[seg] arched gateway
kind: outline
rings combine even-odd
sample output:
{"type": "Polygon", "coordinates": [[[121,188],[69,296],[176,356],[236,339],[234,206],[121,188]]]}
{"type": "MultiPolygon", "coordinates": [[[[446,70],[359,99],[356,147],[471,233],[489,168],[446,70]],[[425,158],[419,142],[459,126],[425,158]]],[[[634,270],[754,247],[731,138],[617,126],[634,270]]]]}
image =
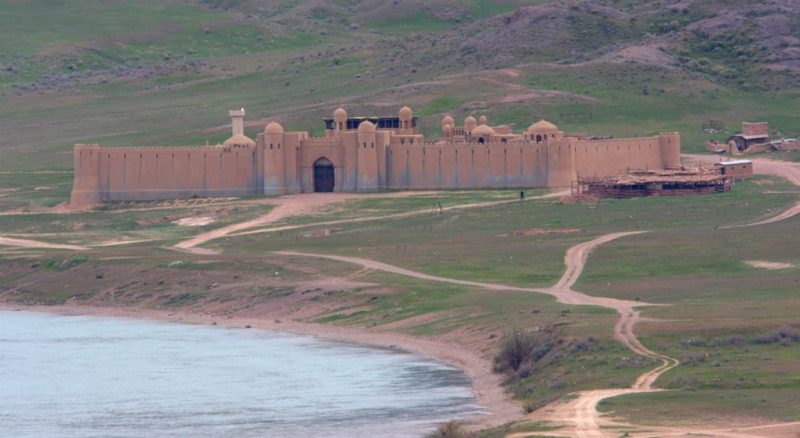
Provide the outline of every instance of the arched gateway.
{"type": "Polygon", "coordinates": [[[334,186],[334,167],[332,162],[326,158],[322,157],[314,162],[314,192],[333,192],[334,186]]]}

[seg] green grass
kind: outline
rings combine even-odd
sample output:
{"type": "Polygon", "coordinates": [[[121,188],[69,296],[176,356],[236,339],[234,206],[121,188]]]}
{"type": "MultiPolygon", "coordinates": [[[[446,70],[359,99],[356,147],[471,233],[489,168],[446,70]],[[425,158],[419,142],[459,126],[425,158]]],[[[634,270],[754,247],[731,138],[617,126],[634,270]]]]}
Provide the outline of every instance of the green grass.
{"type": "Polygon", "coordinates": [[[654,425],[676,427],[684,425],[716,425],[719,429],[741,425],[750,425],[753,418],[779,422],[800,420],[796,407],[800,401],[797,388],[765,389],[687,391],[674,391],[659,393],[628,395],[614,398],[601,402],[598,407],[601,412],[617,416],[622,415],[622,419],[641,425],[654,425]]]}

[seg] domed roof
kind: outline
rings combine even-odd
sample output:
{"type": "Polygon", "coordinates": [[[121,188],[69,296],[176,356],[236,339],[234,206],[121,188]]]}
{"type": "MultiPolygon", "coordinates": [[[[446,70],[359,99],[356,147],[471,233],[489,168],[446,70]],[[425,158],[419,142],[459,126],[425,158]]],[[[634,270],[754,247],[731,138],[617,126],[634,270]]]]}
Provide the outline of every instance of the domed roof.
{"type": "Polygon", "coordinates": [[[454,121],[453,117],[448,114],[442,120],[442,125],[448,125],[452,126],[454,125],[454,121]]]}
{"type": "Polygon", "coordinates": [[[275,122],[271,122],[265,126],[265,133],[268,134],[281,134],[284,132],[283,128],[279,123],[275,122]]]}
{"type": "Polygon", "coordinates": [[[402,119],[409,119],[413,117],[413,113],[411,109],[407,106],[403,106],[399,111],[399,118],[402,119]]]}
{"type": "Polygon", "coordinates": [[[374,133],[375,131],[375,125],[371,122],[367,120],[363,120],[358,126],[358,132],[361,133],[374,133]]]}
{"type": "Polygon", "coordinates": [[[487,117],[485,115],[481,115],[479,119],[479,124],[482,125],[486,125],[488,121],[487,117]]]}
{"type": "Polygon", "coordinates": [[[340,107],[334,111],[333,115],[334,119],[340,120],[343,119],[347,119],[347,111],[340,107]]]}
{"type": "Polygon", "coordinates": [[[239,135],[235,135],[226,140],[222,145],[228,147],[233,146],[255,146],[255,141],[244,135],[240,134],[239,135]]]}
{"type": "Polygon", "coordinates": [[[464,122],[464,126],[473,125],[473,126],[477,124],[477,120],[472,116],[469,116],[465,118],[464,122]]]}
{"type": "Polygon", "coordinates": [[[491,135],[495,134],[495,130],[487,125],[480,125],[471,131],[471,135],[475,135],[479,136],[486,135],[491,135]]]}
{"type": "Polygon", "coordinates": [[[543,119],[542,119],[528,127],[528,133],[543,132],[557,132],[558,130],[557,126],[543,119]]]}

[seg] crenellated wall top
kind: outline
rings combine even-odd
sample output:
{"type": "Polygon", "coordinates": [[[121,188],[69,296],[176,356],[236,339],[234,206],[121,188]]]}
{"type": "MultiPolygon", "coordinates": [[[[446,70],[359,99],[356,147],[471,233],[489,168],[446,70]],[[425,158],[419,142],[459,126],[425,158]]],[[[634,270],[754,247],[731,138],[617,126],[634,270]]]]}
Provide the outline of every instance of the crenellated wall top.
{"type": "Polygon", "coordinates": [[[233,150],[254,149],[254,147],[245,145],[238,145],[226,146],[219,144],[211,145],[185,146],[103,146],[96,144],[76,144],[74,149],[86,149],[110,151],[123,151],[127,152],[132,151],[145,151],[149,152],[156,151],[171,151],[208,150],[212,150],[216,151],[221,150],[233,150]]]}

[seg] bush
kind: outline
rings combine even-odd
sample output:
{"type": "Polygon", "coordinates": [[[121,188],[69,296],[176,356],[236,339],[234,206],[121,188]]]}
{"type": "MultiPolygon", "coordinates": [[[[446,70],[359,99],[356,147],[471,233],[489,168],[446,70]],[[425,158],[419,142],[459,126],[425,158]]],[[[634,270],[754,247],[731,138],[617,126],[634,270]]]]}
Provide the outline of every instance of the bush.
{"type": "Polygon", "coordinates": [[[475,436],[474,434],[466,430],[462,423],[458,421],[449,421],[449,422],[441,424],[437,427],[436,431],[430,433],[425,436],[427,438],[471,438],[475,436]]]}
{"type": "Polygon", "coordinates": [[[785,345],[789,345],[795,342],[800,342],[800,330],[790,326],[784,326],[769,332],[763,333],[755,337],[753,340],[756,344],[762,344],[781,343],[785,345]]]}
{"type": "Polygon", "coordinates": [[[557,333],[553,326],[540,331],[513,330],[506,334],[501,342],[500,351],[495,360],[495,370],[499,372],[513,371],[518,372],[522,370],[523,378],[530,374],[531,368],[551,352],[559,340],[557,333]]]}

